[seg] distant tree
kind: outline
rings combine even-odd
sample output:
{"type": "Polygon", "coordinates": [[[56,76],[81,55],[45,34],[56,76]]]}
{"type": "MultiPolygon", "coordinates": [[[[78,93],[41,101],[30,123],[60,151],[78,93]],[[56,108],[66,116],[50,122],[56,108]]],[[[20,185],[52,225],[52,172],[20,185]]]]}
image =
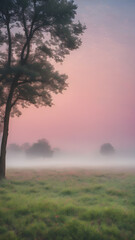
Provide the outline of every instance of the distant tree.
{"type": "Polygon", "coordinates": [[[111,155],[115,153],[115,150],[113,146],[109,143],[106,143],[102,145],[100,149],[100,153],[104,155],[111,155]]]}
{"type": "Polygon", "coordinates": [[[60,74],[55,70],[48,59],[52,59],[57,62],[62,62],[65,56],[73,50],[78,48],[81,44],[80,36],[86,28],[79,22],[75,23],[75,18],[77,7],[72,0],[0,0],[0,128],[2,132],[1,150],[0,159],[0,178],[5,178],[5,166],[6,150],[10,116],[20,116],[21,112],[19,106],[23,108],[28,107],[33,103],[36,107],[43,106],[52,106],[52,98],[51,93],[62,93],[62,91],[66,89],[67,85],[66,80],[68,76],[60,74]]]}
{"type": "Polygon", "coordinates": [[[10,144],[7,148],[8,153],[15,155],[14,154],[22,152],[22,150],[20,146],[14,143],[12,144],[10,144]]]}
{"type": "Polygon", "coordinates": [[[48,157],[52,157],[53,153],[53,150],[52,150],[50,145],[46,139],[41,139],[43,140],[40,140],[32,145],[32,146],[27,149],[26,152],[27,156],[34,158],[41,157],[43,158],[48,157]]]}

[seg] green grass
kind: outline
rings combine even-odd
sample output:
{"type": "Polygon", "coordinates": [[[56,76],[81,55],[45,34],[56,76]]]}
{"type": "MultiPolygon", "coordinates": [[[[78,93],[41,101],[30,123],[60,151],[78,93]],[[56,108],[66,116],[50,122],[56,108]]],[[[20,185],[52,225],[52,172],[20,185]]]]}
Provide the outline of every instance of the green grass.
{"type": "Polygon", "coordinates": [[[16,172],[7,172],[8,179],[0,182],[0,240],[135,240],[135,175],[132,173],[107,173],[97,172],[93,173],[89,171],[81,170],[69,171],[53,171],[38,171],[32,172],[28,171],[16,172]]]}

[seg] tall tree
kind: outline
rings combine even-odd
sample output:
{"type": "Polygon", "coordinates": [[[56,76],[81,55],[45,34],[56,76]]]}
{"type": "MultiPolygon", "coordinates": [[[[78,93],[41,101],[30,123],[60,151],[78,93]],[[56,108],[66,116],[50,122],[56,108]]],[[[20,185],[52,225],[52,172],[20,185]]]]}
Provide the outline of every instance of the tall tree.
{"type": "Polygon", "coordinates": [[[65,56],[73,50],[78,48],[81,44],[80,35],[85,31],[85,26],[80,23],[75,21],[77,7],[72,0],[0,0],[0,127],[2,134],[0,160],[0,178],[5,178],[5,163],[7,142],[10,116],[21,115],[20,107],[27,107],[33,104],[37,107],[42,106],[52,106],[52,98],[51,93],[60,93],[67,88],[66,80],[67,76],[63,74],[63,75],[54,70],[51,58],[57,62],[62,62],[65,56]]]}

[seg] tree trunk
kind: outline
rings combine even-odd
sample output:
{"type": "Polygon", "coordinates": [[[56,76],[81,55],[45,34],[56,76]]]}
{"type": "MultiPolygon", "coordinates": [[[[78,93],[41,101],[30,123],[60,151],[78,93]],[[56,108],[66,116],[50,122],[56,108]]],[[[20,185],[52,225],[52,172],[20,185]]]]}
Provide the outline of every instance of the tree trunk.
{"type": "Polygon", "coordinates": [[[8,135],[9,128],[9,124],[10,114],[12,106],[12,99],[13,95],[16,82],[13,82],[10,89],[9,95],[7,101],[5,113],[4,122],[3,132],[1,145],[0,160],[0,179],[1,179],[5,178],[6,172],[6,151],[8,135]]]}
{"type": "Polygon", "coordinates": [[[10,113],[10,109],[9,107],[6,109],[4,121],[4,126],[2,139],[1,146],[0,164],[0,179],[5,178],[6,166],[6,149],[8,136],[9,122],[10,113]]]}

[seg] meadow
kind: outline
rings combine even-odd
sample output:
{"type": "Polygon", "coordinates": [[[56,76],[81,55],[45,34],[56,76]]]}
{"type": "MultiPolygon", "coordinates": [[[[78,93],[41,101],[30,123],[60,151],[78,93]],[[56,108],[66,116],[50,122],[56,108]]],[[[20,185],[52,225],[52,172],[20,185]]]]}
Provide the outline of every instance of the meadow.
{"type": "Polygon", "coordinates": [[[135,240],[135,176],[134,172],[115,172],[84,170],[70,169],[64,170],[7,170],[7,179],[0,182],[0,240],[135,240]]]}

